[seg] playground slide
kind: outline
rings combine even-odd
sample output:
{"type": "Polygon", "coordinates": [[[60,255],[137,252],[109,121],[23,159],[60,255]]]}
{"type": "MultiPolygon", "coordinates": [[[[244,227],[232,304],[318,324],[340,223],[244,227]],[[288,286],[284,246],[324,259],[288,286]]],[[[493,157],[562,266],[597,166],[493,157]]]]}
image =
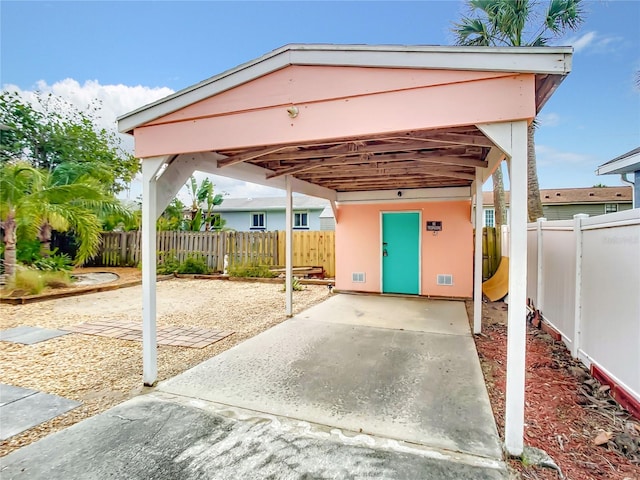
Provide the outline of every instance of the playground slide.
{"type": "Polygon", "coordinates": [[[509,257],[503,256],[498,268],[492,277],[482,283],[482,290],[485,296],[492,302],[503,298],[508,294],[509,276],[509,257]]]}

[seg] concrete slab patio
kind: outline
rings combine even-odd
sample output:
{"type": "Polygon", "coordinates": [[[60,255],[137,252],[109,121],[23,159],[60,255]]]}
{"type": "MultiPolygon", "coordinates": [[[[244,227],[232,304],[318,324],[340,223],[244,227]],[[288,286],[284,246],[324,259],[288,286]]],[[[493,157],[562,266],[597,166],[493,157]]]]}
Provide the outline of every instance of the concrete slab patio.
{"type": "Polygon", "coordinates": [[[463,302],[447,302],[398,297],[338,295],[277,326],[159,385],[161,391],[257,411],[447,450],[498,459],[502,452],[485,385],[463,302]]]}
{"type": "Polygon", "coordinates": [[[394,297],[339,295],[163,383],[150,395],[140,396],[0,459],[1,478],[125,478],[306,479],[310,478],[445,479],[499,480],[507,478],[497,434],[464,306],[462,302],[442,302],[394,297]]]}

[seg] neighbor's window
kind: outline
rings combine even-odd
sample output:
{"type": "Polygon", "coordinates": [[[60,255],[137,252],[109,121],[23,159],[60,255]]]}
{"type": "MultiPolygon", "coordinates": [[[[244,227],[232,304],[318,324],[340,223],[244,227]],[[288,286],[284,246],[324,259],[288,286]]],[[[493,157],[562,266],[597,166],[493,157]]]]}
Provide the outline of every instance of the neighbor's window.
{"type": "Polygon", "coordinates": [[[293,224],[294,228],[302,229],[310,227],[308,225],[308,212],[294,212],[294,219],[293,224]]]}
{"type": "Polygon", "coordinates": [[[618,204],[605,204],[605,214],[608,213],[614,213],[618,211],[618,204]]]}
{"type": "Polygon", "coordinates": [[[488,227],[494,227],[495,225],[495,213],[494,209],[486,209],[484,213],[485,217],[485,226],[488,227]]]}
{"type": "Polygon", "coordinates": [[[265,229],[265,225],[266,215],[264,212],[254,212],[256,213],[251,213],[251,220],[250,229],[260,229],[264,230],[265,229]]]}

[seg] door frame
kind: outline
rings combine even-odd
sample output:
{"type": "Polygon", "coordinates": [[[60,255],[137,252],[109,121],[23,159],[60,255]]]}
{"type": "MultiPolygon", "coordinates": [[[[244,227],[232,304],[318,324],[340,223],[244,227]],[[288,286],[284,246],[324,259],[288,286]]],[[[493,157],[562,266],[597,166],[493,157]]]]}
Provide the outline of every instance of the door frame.
{"type": "Polygon", "coordinates": [[[422,295],[422,217],[422,211],[420,210],[410,209],[412,210],[381,210],[379,214],[379,241],[380,281],[379,290],[381,294],[385,294],[383,286],[384,286],[383,245],[383,214],[406,213],[417,213],[419,221],[418,238],[418,296],[422,295]]]}

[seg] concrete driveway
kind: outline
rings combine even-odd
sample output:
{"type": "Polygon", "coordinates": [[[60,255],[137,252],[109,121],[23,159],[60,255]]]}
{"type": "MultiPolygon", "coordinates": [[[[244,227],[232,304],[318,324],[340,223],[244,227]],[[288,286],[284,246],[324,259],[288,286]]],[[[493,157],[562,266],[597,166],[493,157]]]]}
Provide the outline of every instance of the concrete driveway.
{"type": "Polygon", "coordinates": [[[278,478],[493,479],[506,478],[500,445],[463,303],[398,297],[338,295],[158,386],[154,393],[131,400],[113,409],[0,459],[1,478],[102,478],[107,475],[132,478],[278,478]]]}

